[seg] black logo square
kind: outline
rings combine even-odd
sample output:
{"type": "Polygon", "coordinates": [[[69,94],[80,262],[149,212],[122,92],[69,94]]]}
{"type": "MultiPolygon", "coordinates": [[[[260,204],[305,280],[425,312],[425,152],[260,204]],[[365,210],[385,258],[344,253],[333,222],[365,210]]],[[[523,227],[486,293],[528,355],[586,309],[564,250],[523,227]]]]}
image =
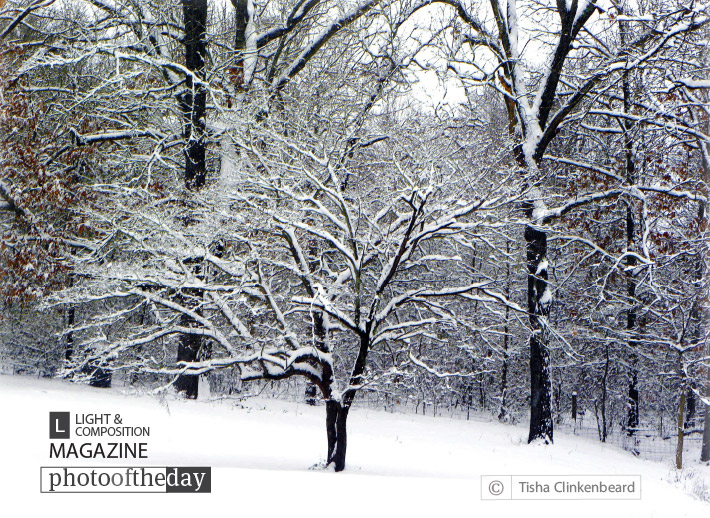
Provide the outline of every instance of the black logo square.
{"type": "Polygon", "coordinates": [[[49,415],[50,426],[49,435],[50,439],[70,439],[70,412],[50,412],[49,415]]]}

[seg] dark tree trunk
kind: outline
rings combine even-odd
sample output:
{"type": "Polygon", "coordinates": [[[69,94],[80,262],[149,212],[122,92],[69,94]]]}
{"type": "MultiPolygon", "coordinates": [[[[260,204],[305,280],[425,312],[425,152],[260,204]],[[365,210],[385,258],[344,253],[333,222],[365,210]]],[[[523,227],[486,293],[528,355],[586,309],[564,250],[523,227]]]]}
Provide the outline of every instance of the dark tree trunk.
{"type": "Polygon", "coordinates": [[[244,60],[244,52],[246,49],[246,32],[249,20],[248,5],[248,0],[231,0],[233,6],[235,10],[235,27],[234,50],[234,64],[230,70],[230,79],[233,86],[233,90],[227,97],[227,106],[231,109],[235,100],[233,97],[246,90],[247,86],[245,79],[244,60]]]}
{"type": "Polygon", "coordinates": [[[326,420],[327,442],[327,464],[331,463],[336,446],[337,432],[336,427],[339,405],[336,401],[330,400],[326,402],[326,420]]]}
{"type": "Polygon", "coordinates": [[[89,385],[96,388],[110,388],[112,381],[112,374],[109,370],[98,367],[93,370],[89,385]]]}
{"type": "Polygon", "coordinates": [[[339,472],[344,470],[347,446],[347,418],[349,411],[349,407],[343,406],[338,402],[333,400],[326,401],[326,422],[328,446],[327,465],[333,463],[335,471],[339,472]]]}
{"type": "Polygon", "coordinates": [[[508,418],[507,401],[507,393],[508,389],[507,387],[508,365],[508,351],[507,338],[508,326],[506,325],[505,331],[506,335],[504,339],[504,344],[503,359],[501,375],[501,403],[498,418],[500,421],[504,421],[508,418]]]}
{"type": "Polygon", "coordinates": [[[556,425],[561,423],[562,411],[561,407],[562,403],[562,385],[560,381],[556,386],[553,392],[554,393],[555,413],[555,420],[556,425]]]}
{"type": "Polygon", "coordinates": [[[571,414],[572,418],[576,423],[577,417],[577,392],[573,390],[571,397],[571,414]]]}
{"type": "Polygon", "coordinates": [[[185,151],[185,184],[188,190],[196,190],[204,186],[206,178],[205,137],[206,90],[202,82],[205,77],[204,68],[207,54],[206,33],[207,9],[207,0],[182,0],[185,34],[184,40],[186,68],[195,74],[186,76],[185,92],[180,99],[184,119],[183,126],[183,134],[186,142],[185,151]]]}
{"type": "MultiPolygon", "coordinates": [[[[200,335],[186,334],[182,334],[179,338],[177,357],[177,362],[195,362],[198,360],[200,351],[202,345],[202,341],[200,335]]],[[[183,374],[176,381],[175,386],[178,392],[183,392],[187,399],[197,399],[198,395],[198,391],[199,375],[183,374]]],[[[186,315],[182,315],[180,321],[180,326],[190,326],[193,320],[192,318],[186,315]]]]}
{"type": "MultiPolygon", "coordinates": [[[[638,379],[638,359],[636,355],[636,350],[638,346],[638,339],[636,327],[637,317],[637,312],[635,300],[636,292],[636,280],[633,270],[637,263],[636,258],[628,255],[626,260],[627,270],[627,294],[629,307],[627,315],[626,329],[629,337],[628,342],[631,358],[631,369],[627,404],[628,408],[627,423],[627,433],[633,436],[639,425],[639,402],[638,379]]],[[[631,202],[627,202],[626,229],[627,249],[631,250],[634,239],[634,217],[631,202]]],[[[627,174],[633,175],[633,162],[630,158],[631,151],[627,150],[627,174]]]]}
{"type": "MultiPolygon", "coordinates": [[[[66,336],[65,353],[65,360],[70,361],[74,353],[74,341],[73,332],[69,331],[66,336]]],[[[75,322],[75,306],[69,306],[67,310],[67,327],[72,328],[75,322]]]]}
{"type": "MultiPolygon", "coordinates": [[[[627,404],[627,435],[633,435],[638,428],[639,424],[638,360],[636,354],[638,340],[636,328],[637,316],[637,310],[635,297],[637,284],[634,271],[637,262],[635,257],[628,255],[626,259],[626,276],[628,307],[626,328],[631,359],[631,370],[629,384],[627,404]]],[[[630,121],[622,120],[620,124],[623,134],[625,158],[625,169],[626,181],[629,186],[633,186],[636,181],[632,131],[633,127],[630,121]]],[[[628,253],[634,249],[635,221],[632,200],[626,200],[626,247],[628,253]]],[[[623,107],[625,113],[630,113],[632,104],[629,75],[629,71],[623,71],[622,78],[623,107]]],[[[629,36],[629,23],[621,21],[619,26],[621,43],[624,47],[629,36]]]]}
{"type": "MultiPolygon", "coordinates": [[[[627,433],[633,436],[639,425],[639,402],[638,379],[638,359],[636,353],[638,345],[638,337],[636,328],[637,320],[636,291],[637,283],[634,272],[637,262],[635,257],[629,255],[626,259],[626,272],[627,293],[629,308],[627,314],[626,330],[628,335],[628,342],[631,358],[631,369],[627,404],[628,408],[627,425],[627,433]]],[[[627,200],[626,209],[626,228],[627,250],[631,251],[633,247],[635,231],[635,223],[632,203],[627,200]]],[[[627,140],[627,162],[626,166],[627,174],[627,180],[631,186],[634,182],[634,165],[630,140],[627,140]]]]}
{"type": "Polygon", "coordinates": [[[248,5],[248,0],[231,0],[235,10],[235,51],[237,54],[236,58],[237,60],[236,67],[243,68],[243,52],[246,48],[246,31],[249,20],[248,5]]]}
{"type": "Polygon", "coordinates": [[[601,414],[602,418],[601,423],[600,438],[601,442],[606,442],[608,434],[608,429],[606,412],[607,402],[607,385],[608,379],[610,358],[609,353],[609,345],[606,343],[605,352],[605,363],[604,372],[602,380],[602,389],[601,414]]]}
{"type": "MultiPolygon", "coordinates": [[[[182,0],[185,34],[184,39],[186,68],[195,74],[186,75],[185,92],[180,97],[180,105],[183,116],[183,135],[185,142],[184,154],[185,158],[184,181],[187,190],[196,191],[203,187],[206,181],[206,157],[205,140],[206,118],[206,90],[202,82],[205,77],[204,67],[207,55],[206,30],[207,14],[207,0],[182,0]]],[[[202,337],[195,335],[180,335],[176,362],[193,362],[197,360],[202,348],[202,337]]],[[[199,375],[180,375],[175,385],[178,391],[183,392],[188,399],[197,399],[199,375]]],[[[193,318],[183,314],[180,320],[181,327],[194,327],[193,318]]],[[[184,219],[186,225],[192,224],[192,218],[188,214],[184,219]]],[[[197,302],[202,295],[195,292],[194,297],[197,302]]],[[[192,267],[199,271],[198,264],[192,267]]],[[[194,307],[199,303],[193,302],[194,307]]]]}
{"type": "Polygon", "coordinates": [[[685,429],[691,429],[695,426],[696,412],[696,401],[691,381],[689,383],[686,396],[686,412],[685,421],[684,425],[685,429]]]}
{"type": "MultiPolygon", "coordinates": [[[[683,466],[684,429],[684,418],[686,399],[686,382],[685,378],[681,384],[677,418],[677,433],[676,456],[676,469],[681,470],[683,466]]],[[[679,354],[679,362],[682,369],[683,360],[682,354],[679,354]]]]}
{"type": "Polygon", "coordinates": [[[631,375],[629,386],[628,399],[628,404],[627,434],[630,436],[635,434],[639,426],[639,402],[638,379],[636,371],[634,370],[631,375]]]}
{"type": "Polygon", "coordinates": [[[525,237],[527,250],[528,283],[527,296],[529,319],[531,329],[530,344],[531,412],[528,442],[543,438],[546,442],[553,442],[553,426],[551,410],[550,358],[548,344],[547,318],[549,315],[550,297],[548,285],[547,258],[547,236],[545,232],[528,225],[525,230],[525,237]]]}
{"type": "MultiPolygon", "coordinates": [[[[347,446],[347,419],[349,411],[357,392],[351,389],[344,392],[341,401],[333,400],[330,391],[332,384],[328,384],[324,396],[326,400],[326,424],[328,444],[327,466],[333,463],[335,472],[344,471],[347,446]]],[[[369,331],[360,333],[360,349],[350,377],[349,384],[352,388],[362,385],[364,372],[370,344],[369,331]]]]}
{"type": "MultiPolygon", "coordinates": [[[[180,335],[178,340],[177,363],[184,362],[190,363],[208,359],[210,355],[210,349],[201,335],[186,333],[180,335]]],[[[178,392],[182,392],[187,399],[197,399],[198,395],[199,375],[191,374],[180,374],[175,383],[175,387],[178,392]]],[[[203,296],[203,290],[200,289],[188,290],[183,297],[181,302],[183,306],[191,308],[196,313],[200,314],[201,310],[199,306],[201,300],[203,296]]],[[[182,314],[180,318],[180,326],[188,328],[193,327],[197,327],[197,323],[190,315],[182,314]]],[[[192,264],[190,265],[199,277],[201,274],[201,269],[199,265],[192,264]]]]}

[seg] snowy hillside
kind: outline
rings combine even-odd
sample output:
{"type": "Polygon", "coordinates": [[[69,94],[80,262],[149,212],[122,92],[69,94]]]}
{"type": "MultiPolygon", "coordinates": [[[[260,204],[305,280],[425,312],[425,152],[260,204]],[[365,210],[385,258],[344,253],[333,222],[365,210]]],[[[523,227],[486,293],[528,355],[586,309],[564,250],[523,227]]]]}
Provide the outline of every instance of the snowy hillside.
{"type": "Polygon", "coordinates": [[[140,516],[219,512],[232,517],[246,514],[304,516],[323,513],[338,516],[617,516],[632,517],[705,516],[710,510],[710,503],[699,500],[710,495],[710,468],[689,461],[687,470],[678,476],[670,465],[640,460],[625,452],[580,438],[558,433],[555,446],[527,446],[526,429],[491,423],[395,414],[354,408],[349,426],[348,465],[343,474],[308,469],[325,456],[324,408],[272,400],[189,402],[136,396],[72,385],[62,381],[0,376],[0,399],[4,417],[0,440],[3,444],[2,467],[3,508],[12,516],[37,516],[36,511],[52,510],[52,516],[76,516],[78,511],[92,509],[92,516],[140,516]],[[166,496],[151,494],[39,494],[39,466],[212,466],[212,494],[166,496]],[[48,411],[90,412],[120,414],[126,422],[150,426],[147,460],[49,459],[48,411]],[[617,474],[642,476],[641,501],[481,501],[481,475],[518,475],[617,474]]]}

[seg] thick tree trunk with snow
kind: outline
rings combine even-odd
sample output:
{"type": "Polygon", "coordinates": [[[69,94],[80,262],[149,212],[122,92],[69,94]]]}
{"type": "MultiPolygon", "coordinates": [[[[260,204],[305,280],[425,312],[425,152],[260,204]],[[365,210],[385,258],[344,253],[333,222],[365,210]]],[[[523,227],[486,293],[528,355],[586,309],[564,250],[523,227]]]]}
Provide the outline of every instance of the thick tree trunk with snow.
{"type": "MultiPolygon", "coordinates": [[[[315,312],[313,316],[313,347],[324,353],[328,353],[326,345],[326,334],[323,317],[323,314],[319,312],[315,312]]],[[[317,386],[313,383],[308,383],[305,390],[306,403],[312,406],[316,405],[317,386]]],[[[328,388],[325,392],[330,395],[330,387],[332,384],[332,374],[329,367],[323,367],[324,373],[327,378],[328,388]]],[[[309,285],[306,289],[310,287],[309,285]]]]}
{"type": "MultiPolygon", "coordinates": [[[[572,97],[565,106],[552,116],[554,107],[558,104],[557,88],[569,53],[577,36],[597,8],[593,2],[557,2],[557,9],[560,19],[558,40],[534,96],[530,96],[530,90],[525,80],[520,51],[518,9],[514,0],[509,0],[505,6],[503,2],[492,1],[491,6],[498,31],[500,50],[506,59],[501,62],[507,81],[503,88],[513,94],[505,98],[513,105],[507,106],[509,115],[514,112],[516,116],[515,124],[510,123],[509,132],[517,125],[523,138],[514,151],[514,157],[524,172],[537,170],[548,146],[557,133],[559,126],[584,98],[583,90],[592,89],[594,81],[587,82],[577,95],[572,97]]],[[[533,206],[538,202],[544,209],[544,198],[541,194],[537,200],[524,202],[523,207],[529,222],[525,230],[525,238],[527,250],[528,286],[527,301],[531,331],[530,344],[531,412],[529,443],[541,437],[550,443],[553,439],[553,426],[551,413],[549,335],[547,318],[551,301],[551,293],[547,285],[547,235],[541,227],[550,216],[534,214],[533,206]]]]}
{"type": "MultiPolygon", "coordinates": [[[[186,75],[185,91],[180,97],[180,103],[183,116],[183,134],[185,142],[184,152],[185,160],[184,179],[186,190],[195,191],[206,185],[206,159],[205,140],[206,118],[206,90],[203,83],[205,62],[207,57],[206,34],[207,12],[207,0],[182,0],[185,35],[184,39],[186,68],[193,73],[186,75]]],[[[195,362],[202,347],[202,339],[199,335],[183,334],[179,339],[177,362],[195,362]]],[[[196,399],[198,394],[199,375],[180,375],[175,385],[178,391],[183,392],[188,399],[196,399]]],[[[181,327],[191,327],[194,322],[190,316],[183,314],[180,320],[181,327]]],[[[193,222],[187,217],[184,224],[188,225],[193,222]]],[[[195,293],[195,299],[199,300],[201,293],[195,293]]],[[[196,264],[193,268],[200,268],[196,264]]]]}
{"type": "Polygon", "coordinates": [[[207,14],[207,0],[182,0],[185,36],[184,36],[186,68],[194,74],[186,75],[185,90],[180,99],[184,119],[185,157],[185,172],[184,181],[188,190],[196,190],[204,186],[206,178],[205,138],[206,90],[203,83],[205,62],[207,55],[206,30],[207,14]]]}
{"type": "Polygon", "coordinates": [[[530,338],[531,409],[529,443],[539,438],[551,443],[553,439],[553,426],[551,412],[550,360],[548,342],[547,319],[549,312],[550,292],[548,286],[547,258],[547,233],[529,225],[525,228],[525,238],[527,249],[528,287],[527,293],[529,320],[532,332],[530,338]]]}

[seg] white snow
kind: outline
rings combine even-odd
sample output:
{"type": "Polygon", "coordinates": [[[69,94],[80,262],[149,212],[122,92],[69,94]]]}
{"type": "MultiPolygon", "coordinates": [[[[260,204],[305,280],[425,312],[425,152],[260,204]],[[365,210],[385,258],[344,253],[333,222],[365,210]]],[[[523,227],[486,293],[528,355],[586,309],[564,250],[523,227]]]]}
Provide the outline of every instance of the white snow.
{"type": "Polygon", "coordinates": [[[575,18],[573,24],[576,25],[579,19],[579,18],[582,14],[587,8],[590,2],[590,0],[580,0],[577,7],[577,10],[575,14],[575,18]]]}
{"type": "Polygon", "coordinates": [[[539,275],[543,272],[547,270],[549,266],[549,264],[546,258],[543,258],[538,265],[537,269],[536,270],[535,275],[539,275]]]}
{"type": "Polygon", "coordinates": [[[687,87],[693,89],[710,89],[710,80],[696,80],[688,78],[683,78],[678,80],[678,82],[687,87]]]}
{"type": "Polygon", "coordinates": [[[646,22],[654,22],[654,16],[650,15],[638,16],[620,15],[616,17],[616,21],[627,21],[631,22],[635,21],[646,22]]]}
{"type": "Polygon", "coordinates": [[[256,44],[258,35],[255,29],[254,18],[254,5],[252,0],[248,0],[247,8],[248,16],[248,20],[246,30],[246,47],[244,55],[244,81],[245,85],[249,85],[251,83],[256,65],[257,57],[257,53],[256,44]]]}
{"type": "Polygon", "coordinates": [[[290,516],[311,516],[314,508],[338,517],[361,516],[460,516],[631,517],[708,516],[710,505],[691,496],[710,489],[710,468],[688,458],[686,471],[678,475],[670,464],[643,461],[611,446],[573,436],[556,433],[554,446],[527,445],[525,428],[489,422],[395,414],[355,407],[350,413],[347,469],[342,473],[307,469],[325,457],[324,407],[255,398],[238,406],[233,400],[160,402],[154,398],[73,385],[62,381],[0,375],[0,397],[3,419],[0,427],[2,508],[4,516],[34,516],[73,517],[84,511],[103,518],[133,516],[237,516],[286,514],[290,516]],[[39,489],[39,467],[50,466],[212,466],[212,493],[208,495],[110,494],[40,494],[39,489]],[[150,427],[148,460],[49,460],[48,411],[121,414],[124,423],[150,427]],[[610,474],[641,475],[642,499],[629,501],[480,501],[481,475],[567,474],[610,474]]]}

